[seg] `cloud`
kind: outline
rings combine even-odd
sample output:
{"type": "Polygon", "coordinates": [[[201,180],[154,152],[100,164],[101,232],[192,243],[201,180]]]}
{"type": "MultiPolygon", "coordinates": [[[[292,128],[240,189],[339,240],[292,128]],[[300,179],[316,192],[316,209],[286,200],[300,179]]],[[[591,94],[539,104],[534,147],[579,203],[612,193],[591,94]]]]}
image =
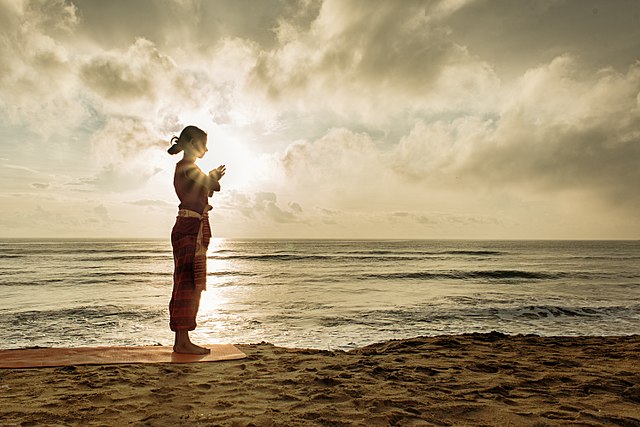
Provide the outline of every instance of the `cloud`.
{"type": "Polygon", "coordinates": [[[318,16],[309,27],[298,27],[283,19],[277,29],[280,42],[279,48],[261,52],[250,77],[255,87],[264,90],[271,100],[280,105],[288,104],[307,111],[329,110],[344,116],[361,119],[370,124],[383,119],[386,125],[390,115],[395,116],[413,110],[453,111],[460,109],[481,108],[480,99],[486,104],[493,97],[497,81],[490,66],[472,56],[465,48],[452,42],[442,19],[455,8],[442,6],[451,3],[439,2],[406,1],[401,7],[388,2],[355,1],[345,2],[328,0],[323,3],[318,16]]]}
{"type": "Polygon", "coordinates": [[[609,202],[639,206],[640,194],[633,190],[640,177],[637,161],[640,157],[640,106],[637,99],[640,89],[640,63],[636,63],[625,75],[605,69],[588,79],[578,80],[573,74],[579,65],[570,59],[560,57],[552,63],[523,76],[521,97],[503,114],[501,122],[496,129],[493,140],[485,140],[477,154],[465,169],[471,175],[482,176],[492,183],[512,181],[530,183],[547,191],[557,189],[577,189],[592,192],[609,202]]]}
{"type": "Polygon", "coordinates": [[[24,15],[29,18],[29,24],[37,28],[44,28],[53,33],[68,33],[72,31],[78,23],[77,8],[73,3],[63,0],[28,0],[23,4],[24,15]]]}
{"type": "Polygon", "coordinates": [[[222,208],[234,212],[240,212],[244,218],[254,219],[255,217],[253,204],[249,195],[235,190],[222,192],[220,197],[222,208]]]}
{"type": "Polygon", "coordinates": [[[17,171],[26,172],[29,174],[38,175],[40,175],[44,174],[40,171],[21,165],[7,164],[3,164],[3,168],[5,168],[12,169],[17,171]]]}
{"type": "Polygon", "coordinates": [[[340,223],[338,219],[341,214],[341,212],[332,209],[328,209],[320,207],[316,207],[315,212],[320,216],[320,220],[323,224],[330,225],[336,225],[340,223]]]}
{"type": "Polygon", "coordinates": [[[129,203],[134,205],[139,206],[154,208],[159,208],[163,209],[169,207],[173,207],[174,205],[165,201],[159,200],[152,200],[146,199],[144,200],[140,200],[129,202],[129,203]]]}
{"type": "Polygon", "coordinates": [[[484,224],[496,224],[501,221],[494,216],[488,216],[473,214],[465,214],[445,212],[430,211],[428,212],[393,212],[388,215],[392,222],[403,223],[413,226],[418,225],[426,227],[445,226],[455,225],[456,226],[472,226],[484,224]]]}
{"type": "Polygon", "coordinates": [[[162,170],[157,168],[150,170],[140,170],[128,165],[123,165],[119,168],[116,166],[112,165],[104,168],[93,177],[83,179],[76,183],[71,183],[71,185],[77,184],[90,186],[101,191],[122,193],[135,190],[141,188],[146,184],[146,182],[162,170]]]}
{"type": "MultiPolygon", "coordinates": [[[[162,52],[154,42],[139,37],[130,45],[125,48],[114,49],[86,57],[79,70],[79,76],[89,96],[91,104],[104,116],[113,118],[122,117],[145,122],[162,132],[168,133],[177,131],[185,125],[180,118],[181,114],[210,109],[215,109],[220,101],[210,103],[223,88],[214,88],[211,76],[202,73],[190,65],[179,67],[172,57],[162,52]]],[[[192,64],[199,63],[195,59],[192,64]]]]}
{"type": "Polygon", "coordinates": [[[291,210],[292,211],[299,214],[303,212],[303,210],[301,206],[297,203],[293,202],[290,202],[288,205],[291,210]]]}
{"type": "Polygon", "coordinates": [[[14,236],[19,237],[25,233],[34,232],[41,236],[54,236],[65,232],[70,228],[77,228],[85,225],[91,220],[85,215],[69,215],[57,208],[44,208],[39,204],[29,204],[29,209],[25,209],[21,207],[2,206],[3,214],[0,218],[0,229],[4,236],[14,236]]]}
{"type": "MultiPolygon", "coordinates": [[[[231,2],[224,0],[174,0],[159,2],[152,0],[140,0],[133,3],[126,0],[113,0],[106,2],[97,2],[89,0],[75,0],[82,13],[82,21],[78,29],[81,35],[104,47],[124,47],[137,37],[155,41],[164,49],[192,47],[199,55],[207,55],[212,47],[224,37],[236,37],[257,42],[267,47],[273,44],[275,36],[272,30],[281,14],[294,14],[298,9],[306,10],[311,2],[268,0],[257,2],[249,0],[238,0],[231,2]]],[[[304,13],[299,13],[298,21],[304,19],[304,13]]]]}
{"type": "MultiPolygon", "coordinates": [[[[94,199],[117,216],[129,209],[152,214],[170,190],[170,158],[166,153],[169,138],[189,123],[203,127],[218,142],[216,155],[230,167],[224,191],[214,199],[222,217],[237,230],[267,229],[295,233],[377,233],[411,235],[411,227],[427,232],[520,223],[526,229],[531,218],[552,217],[557,231],[575,218],[589,231],[597,210],[607,221],[623,211],[629,228],[638,231],[636,215],[640,197],[634,184],[639,181],[640,69],[638,51],[640,6],[575,0],[537,2],[526,7],[504,0],[408,0],[404,2],[317,0],[245,2],[175,0],[161,3],[154,0],[94,2],[86,0],[0,0],[0,136],[5,144],[3,186],[25,200],[33,193],[74,201],[74,209],[94,199]]],[[[50,214],[69,215],[70,208],[48,206],[50,214]]],[[[85,210],[97,224],[100,220],[91,207],[85,210]]]]}
{"type": "Polygon", "coordinates": [[[14,3],[5,4],[3,12],[7,13],[0,44],[0,119],[10,124],[21,126],[26,124],[32,131],[44,136],[62,132],[82,121],[86,116],[86,111],[78,100],[78,95],[73,58],[63,39],[71,33],[78,23],[77,10],[70,2],[59,0],[52,1],[26,1],[22,4],[14,3]]]}
{"type": "MultiPolygon", "coordinates": [[[[254,209],[255,211],[264,213],[266,217],[272,221],[280,223],[287,223],[300,221],[296,215],[300,213],[301,209],[293,209],[289,211],[284,210],[277,205],[277,197],[275,193],[269,192],[261,192],[254,195],[254,209]]],[[[299,208],[301,207],[294,203],[299,208]]]]}
{"type": "Polygon", "coordinates": [[[431,81],[441,69],[440,65],[447,61],[448,55],[452,53],[447,41],[432,27],[424,25],[427,21],[423,3],[409,2],[402,9],[387,3],[377,2],[376,7],[371,7],[371,3],[324,1],[316,20],[307,28],[297,28],[289,22],[281,21],[277,31],[282,44],[279,48],[262,54],[254,70],[254,77],[260,82],[268,86],[271,95],[278,95],[282,92],[314,84],[318,80],[329,84],[333,78],[345,83],[355,75],[366,81],[374,80],[378,83],[383,83],[391,77],[400,85],[431,81]],[[430,62],[423,61],[429,56],[430,62]]]}
{"type": "Polygon", "coordinates": [[[138,39],[127,51],[124,55],[109,54],[93,57],[81,68],[80,76],[87,85],[105,98],[117,101],[131,101],[143,97],[155,98],[156,94],[153,92],[156,88],[152,80],[176,66],[167,56],[160,54],[150,41],[143,39],[138,39]]]}
{"type": "Polygon", "coordinates": [[[402,138],[394,150],[392,167],[396,173],[407,178],[434,182],[438,184],[445,183],[454,178],[459,167],[466,161],[475,148],[475,144],[478,139],[486,138],[493,125],[491,121],[487,121],[473,116],[469,116],[447,121],[438,121],[428,124],[418,121],[409,134],[402,138]]]}
{"type": "Polygon", "coordinates": [[[168,142],[153,128],[152,124],[142,119],[130,117],[111,117],[100,130],[94,133],[90,141],[92,158],[96,165],[103,166],[120,165],[135,161],[143,164],[150,151],[163,149],[168,147],[168,142]]]}
{"type": "Polygon", "coordinates": [[[104,205],[101,204],[93,208],[93,212],[98,215],[98,216],[103,223],[107,224],[112,222],[107,209],[104,205]]]}
{"type": "Polygon", "coordinates": [[[92,165],[98,170],[93,176],[81,178],[70,183],[70,185],[90,186],[102,191],[113,192],[126,192],[144,187],[151,178],[163,170],[157,159],[165,154],[165,149],[168,144],[160,138],[150,125],[140,119],[111,117],[101,129],[94,133],[90,141],[92,165]]]}
{"type": "Polygon", "coordinates": [[[342,201],[342,205],[356,205],[372,197],[384,186],[383,182],[388,174],[385,164],[385,154],[367,133],[355,133],[346,129],[332,129],[324,136],[314,141],[299,141],[288,146],[280,160],[280,164],[289,183],[299,192],[320,200],[342,201]]]}
{"type": "MultiPolygon", "coordinates": [[[[57,134],[65,135],[84,126],[95,128],[112,117],[129,117],[147,121],[162,132],[171,133],[194,121],[198,124],[231,123],[244,116],[230,113],[236,106],[251,105],[250,99],[240,92],[244,68],[248,70],[255,60],[254,47],[256,42],[230,37],[208,38],[206,32],[197,32],[192,24],[198,22],[198,9],[187,5],[147,3],[145,7],[128,4],[113,8],[78,1],[79,8],[69,1],[24,1],[24,7],[14,3],[3,4],[5,26],[0,41],[0,120],[11,125],[23,126],[47,139],[57,134]],[[106,29],[101,33],[89,23],[99,19],[102,10],[112,18],[111,25],[122,20],[123,10],[134,17],[138,12],[146,18],[125,29],[129,34],[113,44],[95,42],[109,39],[113,32],[106,29]],[[176,33],[174,11],[186,22],[179,31],[193,32],[186,39],[197,38],[190,43],[166,43],[161,34],[176,33]],[[138,30],[147,23],[158,31],[150,33],[153,38],[140,37],[146,32],[138,30]],[[148,16],[156,16],[160,21],[151,22],[148,16]],[[206,44],[206,49],[198,49],[201,42],[206,44]]],[[[208,3],[206,14],[213,14],[208,3]]]]}
{"type": "Polygon", "coordinates": [[[282,210],[275,202],[270,202],[266,204],[265,210],[269,218],[275,222],[284,223],[296,222],[297,220],[296,215],[291,212],[282,210]]]}
{"type": "MultiPolygon", "coordinates": [[[[325,207],[346,212],[372,213],[404,207],[415,222],[425,224],[473,224],[472,218],[478,218],[480,225],[513,224],[516,219],[504,215],[525,215],[517,206],[548,210],[554,205],[575,215],[586,215],[595,206],[612,211],[619,208],[628,218],[640,205],[640,193],[633,189],[640,178],[637,162],[640,157],[640,62],[622,73],[606,68],[587,75],[576,58],[563,55],[524,74],[516,84],[503,88],[507,94],[501,110],[492,115],[470,114],[435,120],[417,118],[412,128],[394,144],[383,143],[364,132],[357,133],[346,129],[332,129],[318,139],[297,141],[288,146],[279,160],[287,190],[295,192],[298,202],[312,206],[320,199],[325,207]],[[428,214],[435,209],[444,211],[438,215],[428,214]]],[[[318,211],[320,219],[335,221],[318,211]]]]}
{"type": "MultiPolygon", "coordinates": [[[[303,222],[304,218],[302,217],[303,211],[302,207],[296,202],[289,202],[287,208],[282,208],[278,205],[276,192],[258,192],[250,195],[237,191],[233,190],[219,196],[221,200],[220,206],[223,210],[231,212],[240,212],[244,217],[253,221],[263,221],[281,223],[290,223],[303,222]]],[[[216,206],[214,201],[214,210],[216,206]]]]}
{"type": "Polygon", "coordinates": [[[640,195],[632,189],[640,179],[637,161],[640,157],[640,111],[638,100],[640,89],[640,63],[632,66],[625,75],[606,69],[582,79],[578,76],[579,63],[567,56],[560,56],[550,63],[527,72],[513,91],[511,100],[497,118],[485,120],[477,117],[467,117],[427,124],[418,122],[410,134],[402,139],[396,150],[394,170],[408,179],[419,180],[437,185],[512,189],[517,188],[550,193],[568,190],[584,191],[605,202],[637,207],[640,202],[640,195]]]}
{"type": "Polygon", "coordinates": [[[565,54],[580,56],[582,68],[589,72],[605,67],[613,67],[618,71],[623,71],[637,60],[640,49],[640,2],[604,2],[597,0],[536,1],[525,4],[508,0],[480,0],[468,3],[447,17],[446,23],[450,30],[450,39],[468,48],[470,52],[490,63],[506,78],[518,77],[527,70],[552,61],[555,57],[565,54]]]}

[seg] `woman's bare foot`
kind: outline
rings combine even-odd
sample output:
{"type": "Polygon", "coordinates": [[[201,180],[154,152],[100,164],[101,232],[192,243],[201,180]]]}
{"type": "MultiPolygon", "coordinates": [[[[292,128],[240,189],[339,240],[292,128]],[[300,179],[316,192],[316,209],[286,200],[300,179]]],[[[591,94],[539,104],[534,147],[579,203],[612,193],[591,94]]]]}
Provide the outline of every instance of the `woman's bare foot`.
{"type": "Polygon", "coordinates": [[[190,354],[210,354],[210,349],[199,346],[190,342],[186,344],[178,343],[173,346],[173,351],[177,353],[190,354]]]}
{"type": "Polygon", "coordinates": [[[211,350],[197,345],[191,342],[187,331],[176,331],[175,342],[173,348],[174,352],[178,353],[189,354],[209,354],[211,350]]]}

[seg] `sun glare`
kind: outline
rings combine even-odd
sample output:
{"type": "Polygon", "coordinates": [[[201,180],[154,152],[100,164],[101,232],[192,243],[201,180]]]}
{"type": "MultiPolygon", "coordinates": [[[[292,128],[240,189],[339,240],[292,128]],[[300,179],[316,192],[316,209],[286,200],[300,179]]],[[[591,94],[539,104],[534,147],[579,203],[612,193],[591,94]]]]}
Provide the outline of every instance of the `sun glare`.
{"type": "Polygon", "coordinates": [[[216,284],[212,282],[209,277],[207,286],[207,290],[202,293],[201,298],[199,311],[199,315],[203,318],[216,317],[215,314],[219,309],[225,305],[226,301],[222,296],[220,291],[216,284]]]}
{"type": "Polygon", "coordinates": [[[212,238],[210,244],[208,252],[207,270],[210,274],[207,276],[207,290],[202,293],[200,305],[200,312],[203,317],[210,317],[218,311],[220,307],[225,305],[227,301],[223,296],[220,287],[225,285],[226,276],[219,273],[229,271],[229,260],[220,257],[215,254],[224,246],[224,238],[212,238]],[[211,273],[218,273],[213,276],[211,273]]]}
{"type": "Polygon", "coordinates": [[[211,112],[207,109],[202,109],[197,111],[186,113],[180,116],[180,121],[185,124],[195,125],[203,129],[208,135],[208,153],[197,162],[200,168],[205,172],[215,168],[222,164],[226,165],[227,173],[223,181],[224,188],[246,189],[255,179],[253,178],[260,175],[264,176],[265,168],[260,166],[259,158],[249,147],[246,134],[239,128],[231,124],[219,125],[212,120],[211,112]]]}

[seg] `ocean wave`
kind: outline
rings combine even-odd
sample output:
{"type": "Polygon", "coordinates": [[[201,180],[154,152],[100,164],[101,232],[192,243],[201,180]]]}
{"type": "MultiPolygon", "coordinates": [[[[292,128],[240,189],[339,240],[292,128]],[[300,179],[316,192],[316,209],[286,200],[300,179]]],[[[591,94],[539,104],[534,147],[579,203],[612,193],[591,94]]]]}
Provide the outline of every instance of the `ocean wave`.
{"type": "Polygon", "coordinates": [[[456,280],[479,279],[494,279],[498,280],[515,279],[544,280],[550,280],[564,278],[570,274],[563,272],[546,273],[542,272],[515,270],[485,270],[483,271],[457,271],[435,272],[428,271],[408,272],[386,273],[380,273],[360,275],[358,278],[363,280],[372,279],[397,280],[408,279],[452,279],[456,280]]]}
{"type": "Polygon", "coordinates": [[[172,253],[161,255],[127,255],[105,256],[88,257],[78,258],[77,259],[78,262],[94,262],[117,261],[128,261],[143,260],[147,261],[154,260],[161,260],[172,259],[172,253]]]}
{"type": "Polygon", "coordinates": [[[359,325],[377,328],[402,324],[406,326],[423,324],[430,328],[437,324],[447,325],[456,324],[490,324],[496,321],[526,325],[533,329],[547,319],[555,319],[564,318],[566,322],[573,321],[581,322],[589,321],[608,322],[615,318],[617,322],[628,320],[637,322],[640,318],[640,305],[584,306],[540,305],[532,305],[508,307],[483,306],[477,307],[446,307],[436,305],[408,308],[399,308],[367,311],[345,316],[321,316],[319,322],[325,327],[337,327],[359,325]]]}
{"type": "Polygon", "coordinates": [[[52,324],[59,320],[69,321],[73,323],[82,322],[93,323],[102,321],[108,318],[114,318],[126,320],[146,320],[153,319],[164,314],[164,310],[152,309],[145,307],[124,307],[113,305],[105,305],[103,306],[85,306],[55,310],[34,310],[0,315],[0,320],[10,323],[15,322],[20,325],[41,323],[44,324],[52,324]]]}
{"type": "Polygon", "coordinates": [[[568,259],[575,260],[598,260],[615,261],[619,261],[636,260],[640,259],[640,256],[624,255],[616,255],[613,254],[609,255],[594,256],[592,255],[586,256],[580,256],[578,255],[565,257],[568,259]]]}
{"type": "Polygon", "coordinates": [[[45,278],[39,278],[36,280],[28,280],[20,279],[16,280],[14,276],[20,276],[16,274],[16,275],[7,276],[0,278],[0,286],[7,286],[11,287],[16,286],[45,286],[49,285],[53,286],[58,285],[66,285],[67,283],[65,279],[59,278],[53,278],[49,279],[45,278]]]}
{"type": "Polygon", "coordinates": [[[207,274],[208,278],[210,276],[214,277],[225,276],[256,276],[257,274],[253,272],[247,271],[209,271],[207,274]]]}
{"type": "Polygon", "coordinates": [[[142,271],[94,271],[86,276],[103,278],[116,277],[123,277],[121,276],[130,277],[158,277],[171,276],[173,271],[158,272],[142,271]]]}
{"type": "Polygon", "coordinates": [[[442,254],[461,255],[470,255],[474,256],[485,255],[505,255],[506,253],[505,252],[486,250],[454,250],[450,251],[445,251],[441,252],[442,254]]]}
{"type": "Polygon", "coordinates": [[[353,251],[347,251],[341,252],[347,254],[359,254],[382,255],[404,255],[425,256],[458,255],[480,256],[487,255],[495,256],[500,255],[506,255],[506,252],[491,250],[453,250],[431,251],[400,250],[355,250],[353,251]]]}
{"type": "Polygon", "coordinates": [[[367,260],[371,261],[386,260],[420,260],[429,257],[447,257],[451,255],[482,256],[491,256],[502,255],[502,252],[492,251],[439,251],[435,252],[413,251],[388,251],[376,250],[374,251],[355,251],[339,252],[331,254],[298,254],[278,252],[267,254],[247,254],[225,255],[219,256],[214,253],[209,255],[209,258],[215,259],[269,261],[287,261],[310,260],[367,260]]]}
{"type": "Polygon", "coordinates": [[[279,254],[254,254],[240,255],[218,256],[209,256],[209,259],[220,259],[231,260],[235,259],[240,260],[271,261],[278,260],[285,261],[317,259],[319,260],[324,259],[335,259],[336,255],[315,255],[311,254],[307,255],[287,254],[279,254]]]}
{"type": "Polygon", "coordinates": [[[7,254],[17,256],[52,255],[80,255],[103,254],[132,254],[132,256],[143,254],[157,255],[160,254],[167,254],[171,257],[171,248],[159,250],[140,248],[102,248],[96,247],[88,248],[78,247],[63,246],[57,247],[36,248],[28,247],[23,248],[15,247],[5,249],[1,251],[4,258],[7,254]]]}
{"type": "Polygon", "coordinates": [[[538,320],[550,318],[589,318],[616,319],[620,320],[634,317],[640,319],[640,305],[595,305],[591,306],[585,305],[557,305],[553,304],[549,305],[540,304],[538,305],[524,305],[508,307],[489,307],[477,309],[463,309],[456,314],[460,316],[471,315],[476,318],[484,316],[493,316],[505,320],[538,320]]]}
{"type": "Polygon", "coordinates": [[[496,314],[502,317],[529,318],[535,318],[539,319],[544,318],[573,317],[614,317],[635,312],[636,314],[640,313],[639,306],[632,307],[624,306],[571,306],[545,305],[532,305],[528,306],[494,310],[496,314]]]}

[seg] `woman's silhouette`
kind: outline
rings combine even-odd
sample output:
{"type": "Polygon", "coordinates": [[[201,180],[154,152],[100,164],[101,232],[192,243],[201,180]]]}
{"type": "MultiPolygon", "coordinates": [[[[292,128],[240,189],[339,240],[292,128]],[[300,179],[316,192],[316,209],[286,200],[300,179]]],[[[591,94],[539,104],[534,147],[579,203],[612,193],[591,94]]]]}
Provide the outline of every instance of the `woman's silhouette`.
{"type": "Polygon", "coordinates": [[[208,175],[204,173],[195,164],[195,160],[204,156],[207,151],[207,133],[194,126],[186,126],[178,137],[170,139],[173,144],[168,151],[171,155],[184,151],[183,159],[177,162],[174,177],[174,187],[180,202],[178,215],[171,234],[174,263],[174,282],[171,300],[169,306],[171,330],[175,332],[174,351],[180,353],[207,354],[210,350],[192,343],[188,333],[196,328],[196,317],[199,306],[201,292],[206,289],[206,252],[211,236],[208,214],[212,207],[208,203],[208,197],[212,196],[214,191],[220,191],[219,180],[225,175],[226,169],[224,165],[210,171],[208,175]]]}

